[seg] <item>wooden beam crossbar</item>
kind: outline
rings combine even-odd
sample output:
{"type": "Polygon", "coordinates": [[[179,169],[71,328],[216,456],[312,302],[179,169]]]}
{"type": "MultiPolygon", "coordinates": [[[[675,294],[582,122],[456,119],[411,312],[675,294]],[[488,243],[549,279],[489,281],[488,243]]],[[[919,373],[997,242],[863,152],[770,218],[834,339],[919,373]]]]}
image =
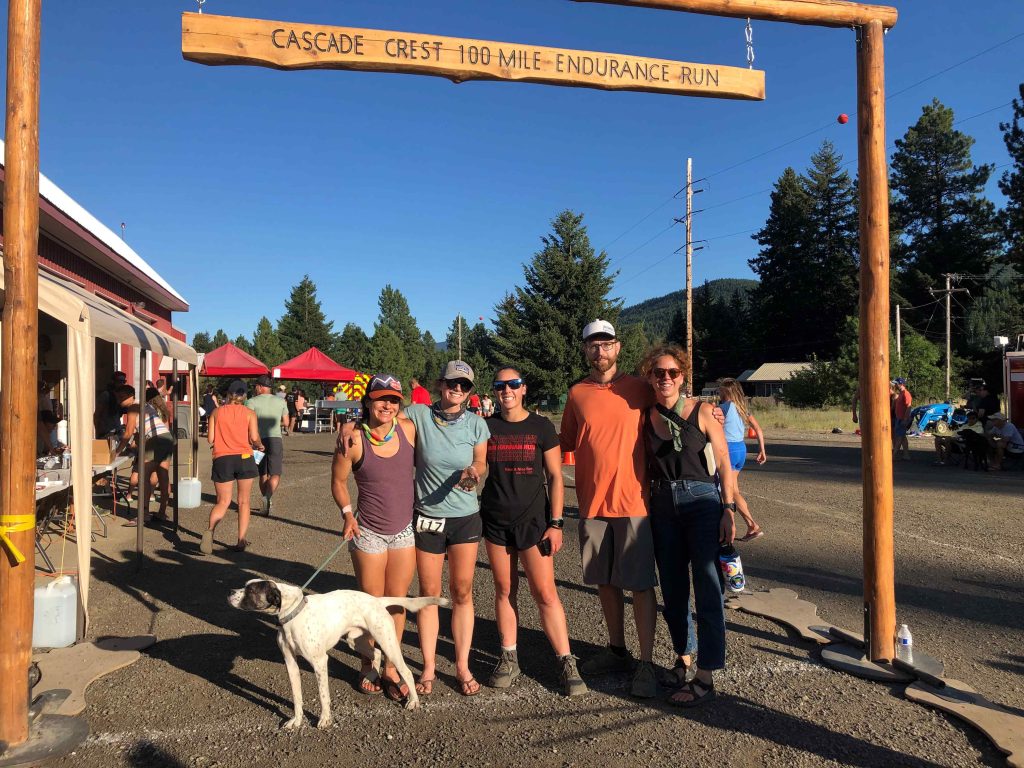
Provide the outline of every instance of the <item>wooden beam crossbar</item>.
{"type": "Polygon", "coordinates": [[[185,59],[209,65],[254,65],[280,69],[339,69],[429,75],[447,78],[457,83],[472,80],[502,80],[610,90],[639,91],[704,97],[763,100],[765,72],[743,68],[685,62],[613,53],[605,53],[402,32],[262,20],[191,13],[182,14],[182,54],[185,59]]]}
{"type": "Polygon", "coordinates": [[[861,26],[874,21],[880,22],[885,29],[893,28],[898,18],[898,10],[894,7],[860,3],[843,0],[573,0],[577,2],[590,2],[676,11],[717,16],[782,22],[829,27],[861,26]]]}

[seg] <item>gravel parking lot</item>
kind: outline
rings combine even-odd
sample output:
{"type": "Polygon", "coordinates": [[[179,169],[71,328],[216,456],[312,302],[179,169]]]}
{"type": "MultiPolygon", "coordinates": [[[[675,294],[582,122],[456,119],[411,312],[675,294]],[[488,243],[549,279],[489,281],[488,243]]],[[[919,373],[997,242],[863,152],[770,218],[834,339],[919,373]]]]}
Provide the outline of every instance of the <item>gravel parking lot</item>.
{"type": "MultiPolygon", "coordinates": [[[[289,688],[272,621],[228,607],[227,591],[258,575],[301,585],[338,543],[339,516],[328,489],[331,435],[296,435],[286,438],[285,472],[271,519],[255,518],[250,532],[253,548],[240,555],[223,548],[235,541],[232,512],[219,529],[213,557],[200,557],[197,548],[212,498],[207,451],[201,450],[204,506],[182,512],[181,543],[160,531],[147,531],[147,558],[138,571],[132,553],[135,533],[116,527],[94,558],[91,637],[153,633],[160,639],[138,662],[93,684],[87,695],[91,738],[55,766],[319,766],[327,763],[373,765],[522,765],[939,766],[1003,765],[1004,760],[982,735],[962,723],[904,700],[898,687],[859,681],[822,666],[815,648],[772,622],[735,611],[728,612],[728,670],[718,678],[718,698],[690,712],[628,697],[628,678],[590,678],[591,695],[567,700],[559,694],[555,663],[524,585],[519,646],[524,675],[507,691],[488,690],[471,699],[457,694],[445,611],[439,648],[439,682],[419,712],[406,712],[384,698],[362,696],[354,689],[359,660],[345,648],[332,652],[331,688],[336,724],[328,731],[283,732],[278,728],[291,713],[289,688]]],[[[930,441],[913,441],[913,461],[897,464],[895,537],[898,621],[909,624],[917,647],[944,660],[948,676],[966,681],[994,700],[1024,715],[1024,530],[1021,519],[1024,472],[985,473],[930,466],[930,441]]],[[[752,589],[787,586],[817,605],[823,620],[859,632],[862,626],[860,449],[857,437],[791,434],[770,436],[768,464],[744,471],[741,484],[766,535],[740,550],[752,589]]],[[[576,528],[570,524],[556,570],[576,655],[585,658],[603,646],[605,635],[595,591],[581,584],[576,528]]],[[[498,649],[486,555],[481,548],[475,587],[477,621],[472,664],[479,679],[485,679],[498,649]]],[[[315,592],[354,587],[350,559],[344,549],[312,585],[315,592]]],[[[318,715],[313,673],[303,664],[307,719],[318,715]]],[[[405,653],[415,674],[420,665],[414,622],[405,635],[405,653]]],[[[659,619],[656,661],[671,664],[669,636],[659,619]]]]}

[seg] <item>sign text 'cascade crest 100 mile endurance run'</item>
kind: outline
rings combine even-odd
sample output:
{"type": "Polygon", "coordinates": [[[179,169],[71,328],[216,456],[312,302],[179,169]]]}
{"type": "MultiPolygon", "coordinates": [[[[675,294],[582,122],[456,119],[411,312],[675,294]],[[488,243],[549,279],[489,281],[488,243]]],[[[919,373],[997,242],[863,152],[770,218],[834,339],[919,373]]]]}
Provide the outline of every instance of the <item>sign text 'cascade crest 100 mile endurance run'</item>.
{"type": "Polygon", "coordinates": [[[242,64],[284,69],[339,69],[433,75],[459,82],[470,80],[506,80],[614,90],[630,90],[683,95],[760,100],[764,98],[764,72],[744,68],[701,64],[645,57],[377,30],[289,23],[191,13],[182,16],[182,52],[185,59],[206,64],[242,64]]]}

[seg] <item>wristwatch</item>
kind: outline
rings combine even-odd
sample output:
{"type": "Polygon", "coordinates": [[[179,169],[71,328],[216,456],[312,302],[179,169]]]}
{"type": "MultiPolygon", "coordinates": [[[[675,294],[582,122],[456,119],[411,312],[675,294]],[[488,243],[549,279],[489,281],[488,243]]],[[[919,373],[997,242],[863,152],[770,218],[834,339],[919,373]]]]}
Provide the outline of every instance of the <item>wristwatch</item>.
{"type": "Polygon", "coordinates": [[[735,502],[731,502],[722,504],[723,510],[727,510],[731,511],[735,513],[737,510],[737,506],[735,502]]]}
{"type": "Polygon", "coordinates": [[[553,518],[548,522],[547,527],[562,530],[564,527],[564,518],[560,517],[558,518],[553,518]]]}

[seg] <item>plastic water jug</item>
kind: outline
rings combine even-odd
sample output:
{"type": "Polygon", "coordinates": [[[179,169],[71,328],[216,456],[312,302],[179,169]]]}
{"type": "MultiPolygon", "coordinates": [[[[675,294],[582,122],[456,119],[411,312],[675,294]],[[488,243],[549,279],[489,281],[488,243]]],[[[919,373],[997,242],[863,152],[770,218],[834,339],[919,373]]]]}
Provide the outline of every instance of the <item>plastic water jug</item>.
{"type": "Polygon", "coordinates": [[[61,648],[73,645],[76,638],[77,616],[77,588],[71,576],[61,576],[48,584],[34,588],[34,612],[32,646],[39,648],[61,648]]]}
{"type": "Polygon", "coordinates": [[[188,477],[186,478],[179,478],[177,489],[178,503],[179,508],[190,509],[199,507],[201,502],[201,483],[199,479],[195,477],[188,477]]]}

